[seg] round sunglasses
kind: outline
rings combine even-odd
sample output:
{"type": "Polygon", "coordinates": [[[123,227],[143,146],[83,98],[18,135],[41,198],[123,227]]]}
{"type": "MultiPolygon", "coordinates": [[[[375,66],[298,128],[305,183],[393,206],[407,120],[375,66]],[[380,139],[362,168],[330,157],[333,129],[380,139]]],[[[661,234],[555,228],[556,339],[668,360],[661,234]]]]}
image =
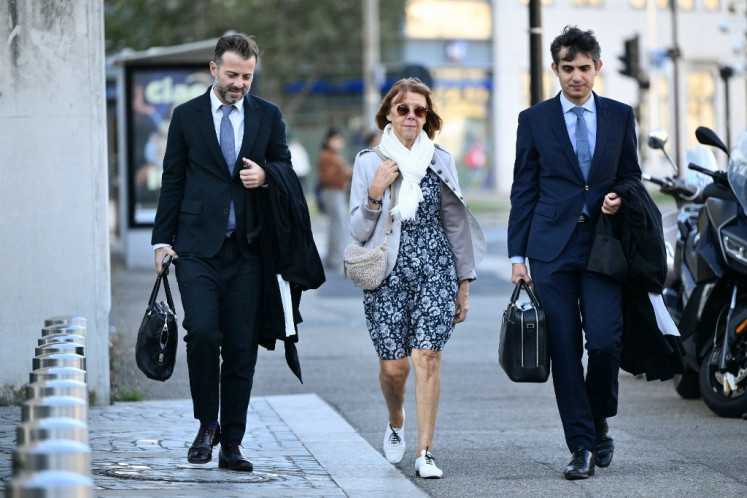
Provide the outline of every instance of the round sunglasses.
{"type": "Polygon", "coordinates": [[[424,106],[417,105],[412,108],[406,104],[403,103],[396,106],[396,111],[398,115],[403,117],[408,115],[412,109],[413,114],[418,118],[423,118],[426,114],[427,110],[424,106]]]}

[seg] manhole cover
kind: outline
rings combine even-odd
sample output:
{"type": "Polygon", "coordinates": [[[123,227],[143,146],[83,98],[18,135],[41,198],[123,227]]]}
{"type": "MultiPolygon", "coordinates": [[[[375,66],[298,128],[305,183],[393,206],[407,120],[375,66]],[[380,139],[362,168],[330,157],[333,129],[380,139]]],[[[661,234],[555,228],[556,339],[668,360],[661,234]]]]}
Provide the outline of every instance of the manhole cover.
{"type": "Polygon", "coordinates": [[[184,464],[170,465],[166,462],[155,462],[151,459],[143,459],[136,461],[98,462],[92,472],[95,476],[144,481],[162,481],[188,483],[209,483],[238,482],[259,484],[263,483],[284,481],[285,477],[279,474],[264,472],[233,472],[218,468],[216,461],[208,466],[184,464]]]}

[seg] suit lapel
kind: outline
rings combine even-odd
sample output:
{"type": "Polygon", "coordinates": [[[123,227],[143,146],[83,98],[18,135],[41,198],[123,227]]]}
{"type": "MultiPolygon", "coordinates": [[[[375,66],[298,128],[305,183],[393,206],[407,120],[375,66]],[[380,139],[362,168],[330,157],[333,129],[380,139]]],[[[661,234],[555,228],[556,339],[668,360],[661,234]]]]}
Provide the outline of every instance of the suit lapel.
{"type": "Polygon", "coordinates": [[[573,146],[569,137],[560,99],[560,94],[558,94],[555,99],[554,105],[551,106],[549,125],[556,137],[569,163],[574,166],[579,175],[583,178],[578,161],[577,157],[573,149],[573,146]]]}
{"type": "Polygon", "coordinates": [[[605,99],[601,98],[594,94],[597,116],[597,128],[595,149],[589,174],[591,175],[594,169],[600,164],[609,131],[610,120],[608,114],[608,108],[606,104],[605,99]]]}
{"type": "MultiPolygon", "coordinates": [[[[265,160],[262,158],[257,158],[251,157],[249,153],[254,142],[259,129],[261,120],[258,106],[254,98],[248,93],[244,98],[244,132],[238,158],[246,157],[256,162],[265,160]]],[[[237,173],[241,166],[234,171],[237,173]]]]}
{"type": "Polygon", "coordinates": [[[225,159],[222,154],[216,133],[212,112],[209,92],[212,91],[212,85],[204,95],[196,109],[198,116],[196,122],[203,137],[216,162],[216,164],[220,166],[222,170],[227,172],[226,163],[225,159]]]}

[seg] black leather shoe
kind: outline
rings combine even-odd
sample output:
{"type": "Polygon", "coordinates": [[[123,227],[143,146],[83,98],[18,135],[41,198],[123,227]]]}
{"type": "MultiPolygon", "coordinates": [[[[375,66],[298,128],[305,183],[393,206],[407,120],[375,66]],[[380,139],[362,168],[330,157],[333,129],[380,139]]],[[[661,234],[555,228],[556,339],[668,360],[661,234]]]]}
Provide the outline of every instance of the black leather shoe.
{"type": "Polygon", "coordinates": [[[219,452],[219,467],[230,470],[251,472],[253,469],[253,464],[242,455],[239,443],[230,443],[228,444],[223,444],[219,452]]]}
{"type": "Polygon", "coordinates": [[[188,460],[190,463],[203,464],[210,462],[212,458],[212,448],[218,444],[220,440],[220,426],[214,428],[201,425],[197,435],[188,451],[188,460]]]}
{"type": "Polygon", "coordinates": [[[595,451],[595,462],[598,467],[605,468],[609,466],[612,460],[614,449],[614,443],[613,439],[610,435],[610,431],[606,419],[596,424],[597,441],[595,451]]]}
{"type": "Polygon", "coordinates": [[[565,470],[564,474],[566,479],[572,480],[579,479],[585,479],[593,475],[595,470],[595,461],[594,454],[589,450],[582,448],[578,448],[573,454],[572,458],[565,470]]]}

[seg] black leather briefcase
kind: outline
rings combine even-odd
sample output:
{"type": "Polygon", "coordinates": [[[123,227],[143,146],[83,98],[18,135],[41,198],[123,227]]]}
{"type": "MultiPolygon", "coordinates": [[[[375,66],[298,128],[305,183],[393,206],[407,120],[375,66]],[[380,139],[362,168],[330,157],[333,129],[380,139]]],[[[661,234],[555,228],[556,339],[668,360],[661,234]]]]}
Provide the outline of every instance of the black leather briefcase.
{"type": "Polygon", "coordinates": [[[507,308],[504,312],[501,327],[499,349],[499,361],[501,366],[511,380],[515,382],[546,382],[549,376],[550,368],[549,341],[544,312],[534,294],[524,280],[520,280],[513,293],[507,308]],[[528,294],[530,301],[518,301],[519,296],[522,289],[528,294]]]}

